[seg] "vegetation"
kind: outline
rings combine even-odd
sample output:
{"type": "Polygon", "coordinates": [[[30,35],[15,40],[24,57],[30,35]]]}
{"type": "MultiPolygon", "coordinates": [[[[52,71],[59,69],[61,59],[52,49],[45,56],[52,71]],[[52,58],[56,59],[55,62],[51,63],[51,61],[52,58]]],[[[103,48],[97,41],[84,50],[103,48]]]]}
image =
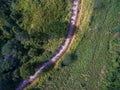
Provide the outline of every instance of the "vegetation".
{"type": "Polygon", "coordinates": [[[71,1],[69,0],[18,0],[1,0],[0,3],[0,90],[14,90],[19,83],[24,79],[28,78],[28,76],[34,73],[36,68],[38,67],[50,57],[52,56],[55,51],[64,39],[67,33],[68,29],[68,23],[70,15],[69,12],[70,14],[71,1]]]}
{"type": "Polygon", "coordinates": [[[81,13],[80,24],[78,29],[76,32],[74,41],[68,51],[56,65],[54,70],[45,74],[44,81],[41,77],[41,74],[40,77],[33,84],[26,88],[26,90],[40,89],[43,90],[119,90],[120,86],[119,84],[120,80],[120,62],[119,64],[120,58],[119,59],[120,53],[119,54],[120,49],[120,39],[119,41],[120,33],[120,27],[119,22],[120,24],[119,15],[119,11],[120,5],[119,7],[120,2],[117,0],[82,0],[81,3],[81,13]]]}
{"type": "MultiPolygon", "coordinates": [[[[25,88],[25,90],[85,90],[119,90],[120,86],[119,84],[120,80],[120,14],[119,10],[120,6],[120,0],[81,0],[80,3],[81,8],[80,13],[80,19],[78,16],[78,21],[76,25],[76,30],[71,47],[69,47],[67,52],[63,56],[56,64],[54,68],[50,67],[46,68],[32,84],[25,88]]],[[[71,13],[72,1],[74,0],[1,0],[0,3],[0,90],[14,90],[20,83],[24,79],[28,78],[29,75],[33,74],[38,67],[52,56],[56,50],[63,41],[67,33],[68,29],[68,24],[70,17],[71,13]]]]}

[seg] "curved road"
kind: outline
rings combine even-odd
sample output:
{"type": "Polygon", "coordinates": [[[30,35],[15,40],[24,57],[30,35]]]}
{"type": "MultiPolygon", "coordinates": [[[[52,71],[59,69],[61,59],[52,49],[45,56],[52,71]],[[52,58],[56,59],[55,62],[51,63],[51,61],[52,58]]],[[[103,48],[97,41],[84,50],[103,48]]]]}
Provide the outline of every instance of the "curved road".
{"type": "Polygon", "coordinates": [[[24,86],[25,87],[38,77],[39,73],[48,66],[54,64],[62,55],[66,50],[68,47],[71,41],[72,37],[74,33],[74,30],[77,17],[78,12],[78,8],[79,0],[73,0],[72,14],[71,17],[69,24],[70,22],[69,27],[69,31],[67,36],[64,42],[60,47],[56,53],[52,56],[53,57],[48,60],[48,61],[38,68],[38,69],[33,75],[29,76],[29,78],[25,80],[20,84],[16,90],[23,90],[24,86]]]}

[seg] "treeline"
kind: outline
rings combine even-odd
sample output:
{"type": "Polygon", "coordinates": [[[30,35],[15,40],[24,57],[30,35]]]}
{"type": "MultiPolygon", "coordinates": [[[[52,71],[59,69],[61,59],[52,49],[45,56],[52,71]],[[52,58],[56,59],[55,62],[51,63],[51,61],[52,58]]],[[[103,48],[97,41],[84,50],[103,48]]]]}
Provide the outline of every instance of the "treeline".
{"type": "Polygon", "coordinates": [[[10,90],[15,89],[16,85],[22,80],[26,78],[30,75],[34,73],[35,69],[36,68],[51,56],[53,51],[47,47],[43,47],[53,40],[59,41],[60,38],[64,38],[67,32],[68,21],[68,17],[66,17],[70,9],[68,5],[72,2],[68,0],[0,0],[0,90],[10,90]]]}

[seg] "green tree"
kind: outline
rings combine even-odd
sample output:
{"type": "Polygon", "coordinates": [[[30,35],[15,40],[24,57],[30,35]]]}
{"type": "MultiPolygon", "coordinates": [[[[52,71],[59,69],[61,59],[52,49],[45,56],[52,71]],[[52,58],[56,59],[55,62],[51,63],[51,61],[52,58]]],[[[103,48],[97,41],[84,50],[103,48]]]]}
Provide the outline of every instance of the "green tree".
{"type": "Polygon", "coordinates": [[[28,62],[24,64],[20,67],[20,76],[24,79],[29,78],[27,77],[34,73],[34,67],[32,63],[28,62]]]}
{"type": "Polygon", "coordinates": [[[9,56],[16,57],[17,55],[17,45],[14,43],[18,43],[13,40],[9,40],[2,48],[2,55],[5,56],[9,56]]]}

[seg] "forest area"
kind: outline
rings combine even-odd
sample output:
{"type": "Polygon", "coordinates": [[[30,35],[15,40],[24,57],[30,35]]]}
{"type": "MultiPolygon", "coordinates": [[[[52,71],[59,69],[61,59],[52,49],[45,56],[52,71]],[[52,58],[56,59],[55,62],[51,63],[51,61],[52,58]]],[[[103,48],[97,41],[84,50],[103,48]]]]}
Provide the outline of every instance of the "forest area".
{"type": "Polygon", "coordinates": [[[0,0],[0,90],[14,90],[19,83],[23,80],[27,78],[34,73],[36,68],[38,67],[50,57],[52,56],[55,51],[61,43],[65,37],[67,33],[68,29],[68,22],[70,5],[71,1],[67,0],[48,0],[50,1],[44,0],[0,0]]]}

